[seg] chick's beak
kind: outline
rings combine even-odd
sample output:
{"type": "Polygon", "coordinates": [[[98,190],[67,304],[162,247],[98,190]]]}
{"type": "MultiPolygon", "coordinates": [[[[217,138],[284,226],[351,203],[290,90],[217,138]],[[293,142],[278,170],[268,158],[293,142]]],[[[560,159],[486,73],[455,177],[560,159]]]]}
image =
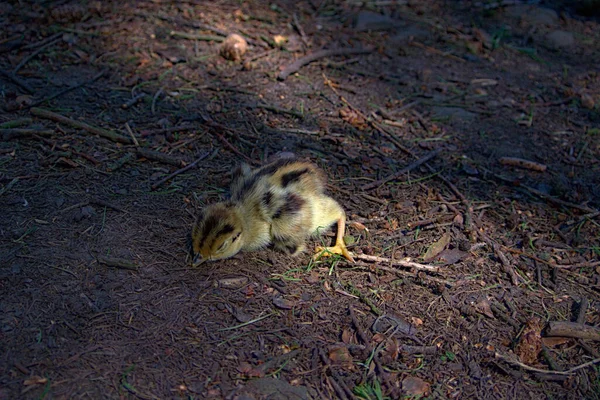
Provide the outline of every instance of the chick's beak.
{"type": "Polygon", "coordinates": [[[206,261],[206,259],[204,259],[200,253],[198,253],[194,255],[192,261],[192,266],[195,267],[200,265],[206,261]]]}

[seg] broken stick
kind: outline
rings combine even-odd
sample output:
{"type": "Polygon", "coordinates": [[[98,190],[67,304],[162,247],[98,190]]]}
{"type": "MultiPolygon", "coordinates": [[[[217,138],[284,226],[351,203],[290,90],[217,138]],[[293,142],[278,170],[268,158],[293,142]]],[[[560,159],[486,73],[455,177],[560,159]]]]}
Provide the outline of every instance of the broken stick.
{"type": "Polygon", "coordinates": [[[300,70],[302,67],[319,59],[327,57],[342,55],[367,54],[373,52],[375,48],[370,47],[366,48],[345,48],[322,50],[309,54],[297,60],[283,69],[278,75],[276,79],[283,81],[290,75],[300,70]]]}
{"type": "Polygon", "coordinates": [[[593,326],[582,324],[576,322],[558,321],[550,321],[547,330],[547,336],[555,336],[575,338],[600,341],[600,329],[593,326]]]}
{"type": "Polygon", "coordinates": [[[35,116],[51,120],[76,128],[84,130],[90,133],[96,134],[100,136],[116,142],[129,144],[133,141],[128,137],[124,136],[112,131],[102,128],[90,125],[53,112],[45,109],[33,107],[30,111],[35,116]]]}
{"type": "Polygon", "coordinates": [[[532,171],[542,172],[546,171],[547,165],[536,162],[524,159],[513,157],[501,157],[499,160],[500,164],[504,165],[517,167],[525,169],[534,170],[532,171]]]}
{"type": "Polygon", "coordinates": [[[432,272],[440,272],[440,268],[435,266],[427,265],[414,262],[409,259],[398,260],[382,257],[374,256],[363,254],[359,254],[354,257],[360,260],[371,262],[379,262],[406,267],[413,268],[417,270],[432,272]]]}
{"type": "Polygon", "coordinates": [[[397,172],[389,176],[374,182],[368,183],[370,184],[363,185],[362,190],[368,190],[383,185],[389,181],[397,179],[408,172],[425,163],[433,158],[443,150],[441,148],[433,151],[404,168],[397,172]]]}
{"type": "Polygon", "coordinates": [[[199,158],[187,166],[176,171],[164,178],[152,185],[150,189],[155,190],[160,186],[169,180],[178,175],[194,167],[201,161],[208,157],[210,154],[210,158],[212,158],[218,153],[218,149],[215,149],[212,154],[208,152],[199,157],[199,158]]]}

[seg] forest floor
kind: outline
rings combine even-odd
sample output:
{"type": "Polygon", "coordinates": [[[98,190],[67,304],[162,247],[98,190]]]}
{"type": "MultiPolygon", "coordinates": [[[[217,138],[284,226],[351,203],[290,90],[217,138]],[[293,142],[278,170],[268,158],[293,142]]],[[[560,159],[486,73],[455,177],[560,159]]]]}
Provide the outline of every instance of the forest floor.
{"type": "Polygon", "coordinates": [[[142,398],[310,399],[399,398],[498,399],[600,398],[600,28],[597,20],[557,1],[501,6],[493,2],[304,0],[300,1],[135,1],[40,2],[26,1],[0,3],[0,374],[0,399],[142,398]],[[311,263],[311,251],[329,236],[310,241],[309,251],[293,258],[269,248],[193,268],[186,263],[186,240],[199,209],[226,197],[232,168],[244,161],[256,166],[283,150],[321,165],[328,177],[328,192],[344,206],[348,216],[347,243],[358,259],[354,264],[335,258],[311,263]],[[221,50],[228,33],[239,33],[248,41],[248,51],[237,60],[227,60],[221,50]],[[312,60],[296,61],[322,50],[312,60]]]}

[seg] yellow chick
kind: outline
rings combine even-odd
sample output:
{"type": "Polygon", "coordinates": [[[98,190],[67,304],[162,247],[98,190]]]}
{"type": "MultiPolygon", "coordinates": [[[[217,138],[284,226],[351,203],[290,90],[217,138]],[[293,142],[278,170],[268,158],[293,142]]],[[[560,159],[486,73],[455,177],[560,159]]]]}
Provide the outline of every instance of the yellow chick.
{"type": "Polygon", "coordinates": [[[340,254],[350,261],[355,262],[343,241],[345,226],[345,212],[335,200],[325,194],[325,175],[316,165],[291,158],[282,158],[253,171],[248,165],[243,165],[234,170],[231,188],[231,196],[229,200],[206,207],[199,215],[192,231],[191,253],[193,265],[198,265],[206,261],[232,257],[240,251],[253,251],[273,243],[275,248],[294,255],[304,250],[307,238],[337,222],[337,232],[335,245],[331,247],[319,248],[315,258],[330,254],[340,254]]]}

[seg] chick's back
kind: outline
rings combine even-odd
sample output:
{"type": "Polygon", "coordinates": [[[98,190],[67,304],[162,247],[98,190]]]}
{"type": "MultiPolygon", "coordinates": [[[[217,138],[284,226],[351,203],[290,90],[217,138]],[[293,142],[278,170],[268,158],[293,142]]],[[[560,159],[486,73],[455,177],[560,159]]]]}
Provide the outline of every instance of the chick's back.
{"type": "Polygon", "coordinates": [[[293,159],[281,159],[253,171],[246,167],[238,168],[234,174],[231,189],[231,200],[239,204],[244,211],[245,218],[249,225],[267,223],[270,228],[269,233],[271,242],[278,248],[291,253],[297,253],[303,249],[306,238],[310,236],[320,227],[331,223],[335,221],[327,216],[324,221],[323,210],[335,208],[337,217],[341,209],[334,200],[324,194],[325,184],[325,174],[314,164],[293,159]]]}

